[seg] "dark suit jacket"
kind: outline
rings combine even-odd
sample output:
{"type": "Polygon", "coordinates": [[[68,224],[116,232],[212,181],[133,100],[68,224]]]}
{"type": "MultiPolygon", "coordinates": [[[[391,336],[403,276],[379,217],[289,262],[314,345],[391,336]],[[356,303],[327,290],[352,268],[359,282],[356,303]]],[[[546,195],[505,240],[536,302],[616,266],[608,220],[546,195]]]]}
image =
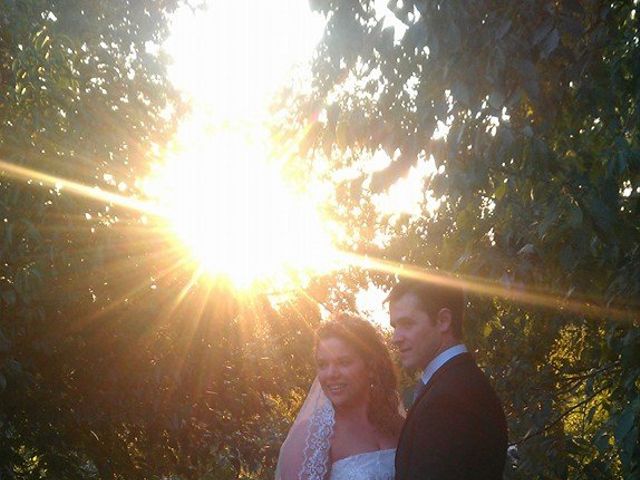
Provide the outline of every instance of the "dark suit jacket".
{"type": "Polygon", "coordinates": [[[443,480],[455,479],[492,480],[502,478],[507,449],[507,430],[505,416],[499,400],[485,376],[468,352],[453,358],[443,365],[430,380],[425,390],[416,401],[410,410],[401,434],[396,454],[396,480],[420,480],[424,479],[443,480]]]}

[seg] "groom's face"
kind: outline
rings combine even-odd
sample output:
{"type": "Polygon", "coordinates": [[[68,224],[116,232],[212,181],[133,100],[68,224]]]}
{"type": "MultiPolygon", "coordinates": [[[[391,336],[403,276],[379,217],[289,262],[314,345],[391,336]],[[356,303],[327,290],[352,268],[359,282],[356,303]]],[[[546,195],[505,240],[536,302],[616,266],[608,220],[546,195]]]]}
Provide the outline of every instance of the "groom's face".
{"type": "Polygon", "coordinates": [[[393,342],[398,349],[400,360],[404,368],[412,370],[417,369],[423,370],[428,364],[439,352],[443,343],[443,335],[436,321],[425,312],[418,298],[414,293],[409,292],[390,302],[390,323],[394,330],[393,342]]]}

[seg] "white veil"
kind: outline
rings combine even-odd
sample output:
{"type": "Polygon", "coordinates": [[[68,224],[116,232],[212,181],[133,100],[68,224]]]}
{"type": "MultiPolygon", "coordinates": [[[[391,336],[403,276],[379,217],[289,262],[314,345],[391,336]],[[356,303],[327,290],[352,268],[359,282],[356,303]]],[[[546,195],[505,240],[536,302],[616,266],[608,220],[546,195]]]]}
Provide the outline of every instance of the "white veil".
{"type": "Polygon", "coordinates": [[[324,480],[329,470],[330,441],[333,435],[335,420],[335,414],[332,404],[324,394],[316,377],[303,404],[280,450],[275,476],[275,480],[324,480]]]}

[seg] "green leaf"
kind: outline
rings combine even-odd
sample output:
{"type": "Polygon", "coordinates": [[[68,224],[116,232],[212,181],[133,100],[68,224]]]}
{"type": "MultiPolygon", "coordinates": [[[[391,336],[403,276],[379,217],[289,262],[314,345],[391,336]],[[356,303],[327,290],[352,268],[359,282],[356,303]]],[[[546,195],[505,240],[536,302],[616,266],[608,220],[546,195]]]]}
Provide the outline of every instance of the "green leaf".
{"type": "Polygon", "coordinates": [[[583,215],[582,210],[578,204],[572,203],[569,212],[567,220],[568,220],[568,224],[572,227],[577,228],[582,226],[583,219],[583,215]]]}
{"type": "Polygon", "coordinates": [[[512,20],[507,18],[497,30],[495,34],[495,38],[496,40],[500,40],[511,28],[512,24],[512,20]]]}
{"type": "Polygon", "coordinates": [[[1,330],[0,331],[0,353],[6,353],[10,350],[11,345],[9,341],[1,330]]]}
{"type": "Polygon", "coordinates": [[[16,294],[15,290],[11,289],[9,290],[3,290],[0,294],[0,296],[5,304],[10,307],[16,304],[16,294]]]}
{"type": "Polygon", "coordinates": [[[541,46],[541,54],[542,58],[546,58],[558,47],[560,39],[560,34],[557,29],[553,29],[549,35],[545,39],[541,46]]]}
{"type": "Polygon", "coordinates": [[[499,184],[494,193],[494,199],[498,201],[502,200],[507,191],[507,182],[503,182],[499,184]]]}
{"type": "Polygon", "coordinates": [[[619,444],[624,442],[625,438],[629,433],[633,427],[635,419],[636,413],[633,409],[627,408],[620,416],[618,419],[614,434],[616,439],[619,444]]]}
{"type": "Polygon", "coordinates": [[[504,105],[505,99],[504,95],[499,91],[495,91],[490,94],[489,99],[489,104],[494,108],[498,110],[501,110],[504,105]]]}
{"type": "Polygon", "coordinates": [[[609,440],[609,438],[606,432],[601,432],[596,436],[594,444],[599,451],[600,453],[604,453],[608,451],[610,447],[609,440]]]}
{"type": "Polygon", "coordinates": [[[535,46],[536,45],[546,38],[553,28],[553,21],[551,18],[547,18],[536,30],[531,39],[531,44],[535,46]]]}

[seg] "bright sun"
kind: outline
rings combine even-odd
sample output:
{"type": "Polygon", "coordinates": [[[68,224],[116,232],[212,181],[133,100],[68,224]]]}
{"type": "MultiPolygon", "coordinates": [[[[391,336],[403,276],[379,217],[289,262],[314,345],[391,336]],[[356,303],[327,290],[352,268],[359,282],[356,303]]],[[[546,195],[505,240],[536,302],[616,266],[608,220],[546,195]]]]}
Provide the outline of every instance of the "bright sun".
{"type": "Polygon", "coordinates": [[[329,236],[316,208],[309,200],[310,196],[300,197],[291,191],[268,160],[263,141],[243,135],[236,131],[224,130],[213,137],[169,156],[144,185],[147,193],[157,198],[177,237],[187,248],[197,262],[210,274],[229,277],[238,287],[248,287],[257,281],[266,281],[272,284],[285,282],[288,273],[309,274],[327,270],[337,260],[329,236]]]}
{"type": "Polygon", "coordinates": [[[207,2],[208,8],[196,12],[189,8],[182,8],[173,16],[171,37],[163,47],[174,60],[170,73],[172,81],[190,103],[192,113],[183,120],[175,140],[176,146],[144,183],[145,192],[158,203],[178,241],[184,245],[198,267],[214,276],[227,276],[239,287],[248,287],[258,282],[267,283],[270,288],[276,288],[294,277],[313,275],[334,267],[336,256],[325,227],[313,202],[313,192],[305,192],[304,198],[294,194],[283,181],[268,154],[270,144],[266,135],[262,134],[272,96],[282,84],[288,81],[296,64],[307,62],[323,31],[324,20],[300,0],[276,0],[269,2],[239,0],[232,2],[207,2]],[[210,129],[210,125],[227,125],[210,129]]]}

